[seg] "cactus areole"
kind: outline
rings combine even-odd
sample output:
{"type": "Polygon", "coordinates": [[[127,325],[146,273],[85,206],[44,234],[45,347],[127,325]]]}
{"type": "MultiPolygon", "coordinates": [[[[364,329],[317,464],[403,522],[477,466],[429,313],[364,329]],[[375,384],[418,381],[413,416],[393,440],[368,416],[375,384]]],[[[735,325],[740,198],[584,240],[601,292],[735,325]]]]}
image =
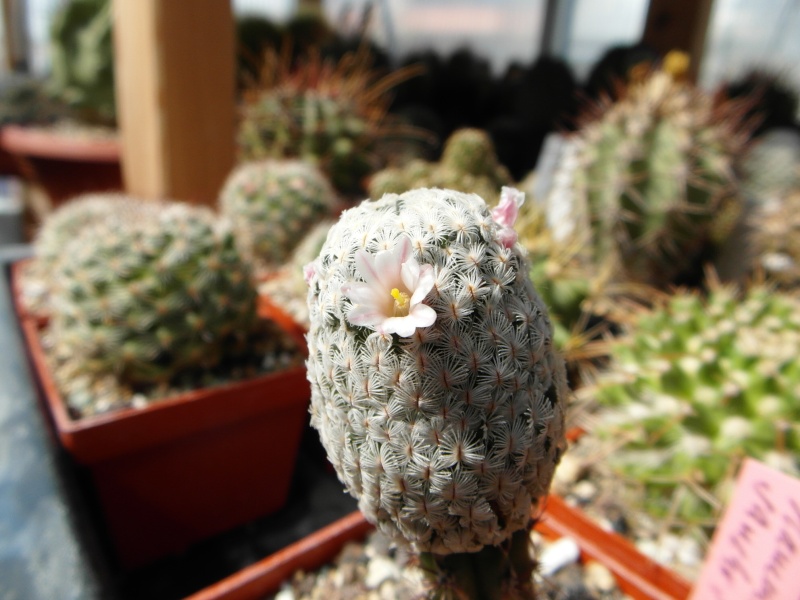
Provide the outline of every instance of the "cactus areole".
{"type": "Polygon", "coordinates": [[[305,269],[310,317],[308,375],[312,390],[312,421],[339,476],[367,518],[397,543],[410,545],[437,574],[438,597],[448,597],[447,586],[473,597],[494,597],[529,586],[532,561],[528,559],[528,529],[533,510],[540,509],[564,447],[564,409],[567,390],[563,364],[552,346],[552,330],[545,308],[529,278],[527,261],[511,230],[523,194],[505,187],[500,205],[492,212],[478,195],[440,189],[415,189],[400,195],[391,194],[344,212],[331,230],[318,258],[305,269]]]}

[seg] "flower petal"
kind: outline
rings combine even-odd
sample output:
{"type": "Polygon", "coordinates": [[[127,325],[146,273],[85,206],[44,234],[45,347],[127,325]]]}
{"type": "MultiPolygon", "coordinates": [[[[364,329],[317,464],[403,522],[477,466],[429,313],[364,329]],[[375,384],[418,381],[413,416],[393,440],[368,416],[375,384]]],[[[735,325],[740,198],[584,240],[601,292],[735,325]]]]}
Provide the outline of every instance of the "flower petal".
{"type": "Polygon", "coordinates": [[[357,305],[352,307],[346,316],[347,321],[353,325],[377,328],[386,320],[386,316],[384,312],[377,310],[373,307],[368,305],[357,305]]]}
{"type": "Polygon", "coordinates": [[[514,188],[504,186],[501,190],[501,197],[498,206],[491,210],[491,214],[494,221],[499,225],[503,227],[512,227],[517,218],[519,210],[525,199],[525,193],[514,188]]]}
{"type": "Polygon", "coordinates": [[[380,274],[375,267],[376,258],[377,257],[360,248],[355,255],[355,263],[359,274],[367,284],[385,287],[380,274]]]}
{"type": "Polygon", "coordinates": [[[435,280],[432,265],[423,265],[419,267],[419,271],[414,288],[409,290],[413,292],[410,301],[412,308],[416,305],[422,302],[433,287],[435,280]]]}
{"type": "Polygon", "coordinates": [[[433,324],[436,320],[437,316],[434,309],[424,304],[418,304],[412,308],[407,318],[413,320],[415,324],[415,327],[427,327],[433,324]]]}
{"type": "Polygon", "coordinates": [[[390,297],[388,294],[382,294],[384,288],[378,288],[377,286],[359,282],[348,282],[343,284],[340,289],[341,293],[345,296],[355,305],[369,304],[378,307],[386,306],[390,297]]]}

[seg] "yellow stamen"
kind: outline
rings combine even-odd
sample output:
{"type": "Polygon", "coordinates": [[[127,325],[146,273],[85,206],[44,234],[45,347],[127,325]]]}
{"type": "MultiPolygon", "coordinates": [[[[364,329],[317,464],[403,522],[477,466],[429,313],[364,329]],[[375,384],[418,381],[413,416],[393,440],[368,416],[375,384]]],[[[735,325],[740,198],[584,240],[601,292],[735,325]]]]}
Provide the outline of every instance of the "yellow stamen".
{"type": "Polygon", "coordinates": [[[404,307],[407,303],[409,299],[409,295],[405,293],[400,292],[398,288],[393,288],[391,291],[391,295],[394,299],[396,303],[400,308],[404,307]]]}
{"type": "Polygon", "coordinates": [[[675,79],[681,78],[687,73],[690,66],[690,58],[688,53],[676,50],[671,50],[664,58],[662,67],[665,72],[669,74],[675,79]]]}

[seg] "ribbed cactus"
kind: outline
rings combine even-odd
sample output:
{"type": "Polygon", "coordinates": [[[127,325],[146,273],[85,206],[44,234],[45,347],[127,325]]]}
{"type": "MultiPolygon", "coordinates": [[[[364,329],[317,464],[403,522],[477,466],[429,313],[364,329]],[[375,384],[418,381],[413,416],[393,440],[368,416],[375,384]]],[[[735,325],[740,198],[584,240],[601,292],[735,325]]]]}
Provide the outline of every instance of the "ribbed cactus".
{"type": "Polygon", "coordinates": [[[446,142],[440,162],[432,163],[417,159],[401,167],[391,167],[375,173],[370,180],[368,191],[371,198],[378,198],[387,193],[401,193],[419,187],[437,187],[478,194],[482,197],[494,201],[498,198],[501,187],[511,183],[511,177],[507,170],[498,162],[493,143],[487,133],[481,130],[468,128],[458,130],[451,135],[446,142]]]}
{"type": "Polygon", "coordinates": [[[738,464],[747,454],[795,475],[800,475],[800,362],[800,299],[765,287],[755,287],[743,294],[716,284],[707,299],[685,291],[670,297],[663,306],[637,314],[626,334],[612,342],[609,369],[599,381],[596,398],[604,407],[593,434],[608,440],[614,452],[604,454],[606,465],[614,469],[620,482],[635,480],[644,492],[643,503],[658,520],[670,515],[673,525],[714,525],[720,507],[725,505],[738,464]]]}
{"type": "Polygon", "coordinates": [[[564,414],[567,390],[563,363],[552,348],[552,330],[545,309],[528,276],[528,267],[511,226],[521,199],[508,187],[500,206],[491,212],[479,196],[450,190],[419,189],[366,202],[345,212],[330,232],[318,258],[306,268],[310,317],[308,375],[312,389],[312,421],[338,474],[366,517],[391,538],[412,546],[440,584],[435,597],[501,597],[529,591],[532,563],[528,551],[531,510],[540,509],[564,446],[564,414]]]}
{"type": "Polygon", "coordinates": [[[241,259],[230,231],[217,227],[217,219],[211,212],[181,204],[165,205],[145,203],[127,205],[110,217],[81,228],[74,240],[68,244],[52,275],[59,292],[52,303],[51,330],[56,359],[69,362],[76,373],[99,377],[111,374],[122,384],[137,388],[171,382],[183,375],[217,367],[231,352],[245,354],[248,340],[256,326],[256,294],[248,264],[241,259]]]}
{"type": "Polygon", "coordinates": [[[282,263],[289,255],[308,230],[332,213],[336,196],[326,177],[312,164],[294,160],[265,160],[241,165],[233,171],[224,185],[220,196],[219,205],[221,214],[230,220],[241,252],[260,267],[273,267],[282,263]]]}
{"type": "MultiPolygon", "coordinates": [[[[742,135],[743,123],[732,103],[721,104],[667,70],[657,70],[629,84],[625,97],[603,109],[601,116],[581,129],[576,136],[578,166],[571,178],[579,215],[585,213],[595,254],[599,257],[613,256],[627,279],[665,287],[696,269],[717,237],[723,237],[735,222],[738,210],[737,184],[732,166],[747,136],[742,135]],[[711,228],[724,221],[726,227],[711,228]]],[[[666,63],[673,68],[681,60],[670,60],[666,63]]]]}

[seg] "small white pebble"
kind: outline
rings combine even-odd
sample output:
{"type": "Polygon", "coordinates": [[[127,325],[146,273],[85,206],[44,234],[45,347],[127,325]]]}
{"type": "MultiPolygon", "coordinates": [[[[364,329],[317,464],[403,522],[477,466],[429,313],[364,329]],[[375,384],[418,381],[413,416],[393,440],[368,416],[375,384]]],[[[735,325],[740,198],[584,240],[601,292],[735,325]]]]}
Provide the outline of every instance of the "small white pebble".
{"type": "Polygon", "coordinates": [[[540,569],[540,573],[545,576],[552,575],[567,565],[577,562],[580,555],[580,548],[574,540],[567,537],[563,537],[546,547],[541,554],[539,561],[540,569]]]}
{"type": "Polygon", "coordinates": [[[572,492],[580,502],[588,502],[593,498],[594,498],[597,492],[597,488],[595,484],[588,480],[582,480],[575,485],[572,492]]]}
{"type": "Polygon", "coordinates": [[[376,589],[380,587],[383,582],[390,579],[399,577],[400,573],[399,566],[392,560],[388,558],[380,556],[376,556],[370,560],[366,577],[364,583],[368,589],[376,589]]]}
{"type": "Polygon", "coordinates": [[[294,592],[291,587],[285,587],[279,591],[276,595],[274,600],[295,600],[295,596],[294,592]]]}
{"type": "Polygon", "coordinates": [[[612,572],[604,565],[596,561],[590,561],[584,565],[585,577],[585,581],[588,588],[602,594],[610,594],[616,587],[616,580],[612,572]]]}

